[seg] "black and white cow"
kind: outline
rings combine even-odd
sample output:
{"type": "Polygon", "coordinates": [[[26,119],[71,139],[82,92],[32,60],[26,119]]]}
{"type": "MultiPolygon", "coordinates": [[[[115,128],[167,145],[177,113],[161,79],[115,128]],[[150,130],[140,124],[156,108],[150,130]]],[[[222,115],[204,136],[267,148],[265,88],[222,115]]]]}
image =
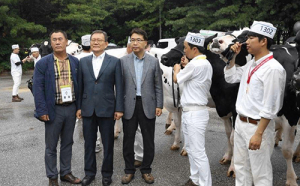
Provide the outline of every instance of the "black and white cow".
{"type": "MultiPolygon", "coordinates": [[[[299,120],[300,114],[296,104],[296,95],[290,86],[293,74],[298,64],[297,65],[298,54],[296,48],[290,45],[272,45],[270,49],[273,53],[274,58],[279,61],[286,71],[287,76],[286,79],[285,95],[284,96],[283,108],[279,111],[278,116],[275,120],[276,125],[277,133],[275,141],[275,147],[281,138],[281,134],[283,133],[284,138],[282,147],[282,151],[287,163],[287,174],[286,185],[297,185],[296,181],[297,177],[294,171],[292,162],[293,156],[293,152],[292,147],[294,142],[297,126],[299,120]]],[[[212,43],[210,46],[210,50],[220,55],[220,56],[225,62],[229,61],[223,56],[227,54],[223,52],[228,50],[235,39],[236,41],[236,36],[234,34],[218,38],[214,38],[212,43]]],[[[243,42],[247,39],[244,38],[239,38],[242,40],[239,42],[243,42]]],[[[242,52],[247,52],[246,48],[242,48],[242,52]]],[[[245,31],[244,33],[243,37],[245,36],[245,31]]]]}

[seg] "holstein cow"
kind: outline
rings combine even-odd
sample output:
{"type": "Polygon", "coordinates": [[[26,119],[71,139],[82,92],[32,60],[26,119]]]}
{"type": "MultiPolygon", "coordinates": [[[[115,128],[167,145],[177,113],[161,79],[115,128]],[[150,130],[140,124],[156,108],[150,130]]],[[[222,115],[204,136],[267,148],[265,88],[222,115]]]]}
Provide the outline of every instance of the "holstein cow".
{"type": "MultiPolygon", "coordinates": [[[[299,31],[298,31],[295,38],[294,37],[294,41],[296,44],[296,48],[298,52],[298,68],[294,73],[292,78],[291,85],[292,89],[295,91],[296,95],[297,103],[297,108],[299,112],[300,110],[300,69],[299,65],[300,53],[300,31],[299,31]]],[[[293,161],[297,163],[299,163],[300,161],[300,141],[294,153],[293,157],[293,161]]],[[[299,28],[300,26],[300,21],[299,23],[299,28]]],[[[300,28],[298,29],[300,30],[300,28]]]]}
{"type": "MultiPolygon", "coordinates": [[[[170,149],[173,150],[177,150],[180,148],[181,134],[181,117],[182,111],[179,104],[180,94],[180,88],[178,84],[174,83],[173,82],[172,74],[173,70],[173,68],[172,67],[168,67],[162,64],[160,58],[161,60],[161,56],[170,51],[168,50],[170,49],[151,48],[150,53],[159,59],[160,63],[160,67],[162,71],[163,88],[164,96],[164,107],[169,113],[167,120],[166,129],[165,134],[171,134],[174,129],[176,128],[175,134],[174,137],[174,141],[170,149]],[[172,120],[172,115],[173,117],[173,123],[172,120]]],[[[184,146],[181,151],[181,155],[186,156],[187,154],[184,148],[184,146]]],[[[180,62],[180,58],[179,61],[177,62],[180,62]]]]}
{"type": "MultiPolygon", "coordinates": [[[[297,185],[296,181],[297,177],[294,171],[292,162],[293,156],[293,152],[292,147],[294,142],[297,126],[298,121],[300,116],[296,103],[296,94],[292,90],[290,84],[292,77],[297,65],[297,60],[298,56],[296,48],[292,46],[288,45],[273,45],[270,49],[273,53],[274,58],[281,63],[281,65],[285,68],[287,76],[286,79],[285,95],[284,96],[283,108],[279,111],[278,116],[275,120],[276,128],[279,129],[276,138],[276,146],[281,138],[281,133],[283,133],[284,138],[282,147],[282,151],[287,163],[287,176],[286,185],[297,185]]],[[[228,62],[227,56],[231,57],[229,48],[234,41],[242,42],[246,41],[246,35],[247,31],[242,33],[242,37],[236,39],[237,37],[242,31],[240,31],[235,33],[221,37],[213,39],[212,45],[210,43],[210,50],[220,55],[220,57],[226,62],[228,62]]],[[[242,47],[242,51],[244,52],[244,59],[240,59],[246,61],[245,55],[248,55],[246,47],[242,47]]]]}
{"type": "MultiPolygon", "coordinates": [[[[205,54],[209,62],[211,63],[213,70],[212,84],[210,89],[210,93],[213,100],[215,104],[216,111],[220,118],[224,121],[225,129],[227,137],[228,144],[226,152],[222,158],[219,162],[222,164],[230,164],[233,154],[233,148],[231,144],[233,144],[231,140],[233,135],[232,130],[233,124],[237,115],[235,108],[235,102],[236,102],[239,85],[238,83],[234,84],[230,84],[225,81],[224,74],[223,70],[226,64],[220,59],[219,55],[215,54],[208,50],[206,50],[205,54]]],[[[172,66],[176,63],[180,62],[180,58],[182,57],[183,53],[183,44],[185,37],[179,39],[179,44],[168,53],[164,54],[161,59],[161,63],[167,66],[172,66]]],[[[234,175],[234,168],[232,162],[227,173],[227,176],[234,175]]],[[[218,35],[217,34],[206,38],[204,47],[207,48],[208,42],[218,35]]],[[[238,65],[245,65],[242,63],[238,65]]]]}

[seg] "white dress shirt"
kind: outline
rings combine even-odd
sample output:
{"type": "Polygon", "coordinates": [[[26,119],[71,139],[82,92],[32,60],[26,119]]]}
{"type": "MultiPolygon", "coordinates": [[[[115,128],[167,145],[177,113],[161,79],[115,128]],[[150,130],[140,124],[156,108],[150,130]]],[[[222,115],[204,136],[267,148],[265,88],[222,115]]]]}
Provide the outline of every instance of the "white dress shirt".
{"type": "Polygon", "coordinates": [[[99,56],[98,57],[93,54],[92,61],[93,69],[96,80],[97,78],[99,73],[103,62],[103,60],[105,56],[105,52],[104,52],[99,56]]]}
{"type": "Polygon", "coordinates": [[[269,119],[274,119],[281,108],[283,104],[284,92],[286,80],[286,71],[278,61],[274,58],[270,60],[260,67],[252,76],[250,80],[249,84],[247,84],[248,74],[259,64],[274,53],[270,52],[269,54],[256,61],[253,59],[243,66],[239,67],[234,66],[229,69],[224,68],[225,78],[226,82],[231,83],[235,83],[240,82],[237,100],[236,105],[236,110],[238,114],[255,119],[260,119],[261,117],[269,119]]]}
{"type": "Polygon", "coordinates": [[[186,65],[184,69],[180,71],[177,75],[177,81],[180,85],[181,84],[183,83],[183,87],[181,100],[181,104],[183,107],[190,106],[203,106],[207,105],[209,92],[211,86],[212,80],[211,81],[213,72],[212,67],[208,60],[206,60],[206,56],[204,55],[199,55],[194,58],[186,65]]]}

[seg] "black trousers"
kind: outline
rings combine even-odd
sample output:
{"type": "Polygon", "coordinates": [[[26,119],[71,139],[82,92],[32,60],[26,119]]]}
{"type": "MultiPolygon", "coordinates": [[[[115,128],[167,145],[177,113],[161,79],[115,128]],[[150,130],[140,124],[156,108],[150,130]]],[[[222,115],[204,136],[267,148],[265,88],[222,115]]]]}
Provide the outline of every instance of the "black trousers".
{"type": "Polygon", "coordinates": [[[151,165],[153,161],[155,152],[154,143],[155,122],[156,118],[148,119],[144,113],[142,104],[142,100],[137,99],[134,113],[132,118],[128,120],[123,118],[123,130],[124,134],[123,141],[123,155],[125,162],[125,174],[134,174],[136,170],[134,166],[134,146],[135,136],[138,125],[140,125],[142,136],[143,137],[144,155],[142,164],[140,170],[142,174],[151,173],[151,165]]]}
{"type": "Polygon", "coordinates": [[[107,117],[97,117],[95,113],[90,117],[83,117],[83,132],[85,143],[84,145],[85,149],[84,162],[85,162],[84,166],[85,174],[89,176],[95,176],[97,172],[96,156],[95,151],[96,142],[97,138],[98,127],[100,132],[103,146],[103,159],[101,172],[103,177],[111,177],[113,173],[113,161],[114,139],[114,126],[115,122],[113,117],[105,118],[107,117]]]}

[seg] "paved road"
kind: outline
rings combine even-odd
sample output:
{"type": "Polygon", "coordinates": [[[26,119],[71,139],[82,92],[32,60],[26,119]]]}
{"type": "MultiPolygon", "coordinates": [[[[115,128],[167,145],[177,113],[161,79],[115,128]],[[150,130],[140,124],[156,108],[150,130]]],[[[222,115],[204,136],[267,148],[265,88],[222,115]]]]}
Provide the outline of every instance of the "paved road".
{"type": "MultiPolygon", "coordinates": [[[[33,112],[34,108],[32,95],[27,87],[26,82],[31,76],[31,72],[27,72],[22,79],[22,83],[19,95],[26,99],[20,103],[12,103],[11,100],[12,79],[10,75],[0,76],[0,175],[0,186],[45,186],[49,183],[45,175],[44,158],[44,124],[40,122],[33,117],[33,112]]],[[[164,135],[164,126],[167,115],[165,110],[163,115],[157,118],[155,143],[156,147],[155,157],[152,168],[155,179],[154,186],[178,186],[184,184],[189,175],[189,165],[188,158],[180,156],[178,151],[173,151],[169,150],[173,139],[173,135],[169,136],[164,135]]],[[[223,155],[226,148],[226,140],[224,128],[214,109],[210,109],[210,119],[206,134],[206,147],[212,174],[213,185],[224,186],[229,186],[234,185],[234,179],[226,177],[226,172],[229,165],[220,165],[218,162],[223,155]]],[[[75,131],[73,149],[72,168],[74,175],[84,178],[83,159],[84,155],[83,138],[80,124],[75,131]]],[[[272,159],[274,174],[274,186],[280,186],[285,185],[286,168],[286,164],[281,152],[280,144],[274,151],[272,159]]],[[[113,186],[119,186],[123,174],[124,164],[122,153],[122,135],[115,141],[113,186]]],[[[137,170],[135,179],[128,185],[137,186],[141,186],[148,185],[143,182],[140,172],[137,170]]],[[[92,185],[101,185],[101,175],[99,171],[92,185]]],[[[98,168],[100,170],[100,164],[102,160],[102,152],[97,154],[98,168]]],[[[300,164],[294,164],[296,174],[300,177],[300,164]]],[[[296,142],[299,143],[299,133],[296,142]]],[[[71,185],[66,182],[61,185],[71,185]]]]}

